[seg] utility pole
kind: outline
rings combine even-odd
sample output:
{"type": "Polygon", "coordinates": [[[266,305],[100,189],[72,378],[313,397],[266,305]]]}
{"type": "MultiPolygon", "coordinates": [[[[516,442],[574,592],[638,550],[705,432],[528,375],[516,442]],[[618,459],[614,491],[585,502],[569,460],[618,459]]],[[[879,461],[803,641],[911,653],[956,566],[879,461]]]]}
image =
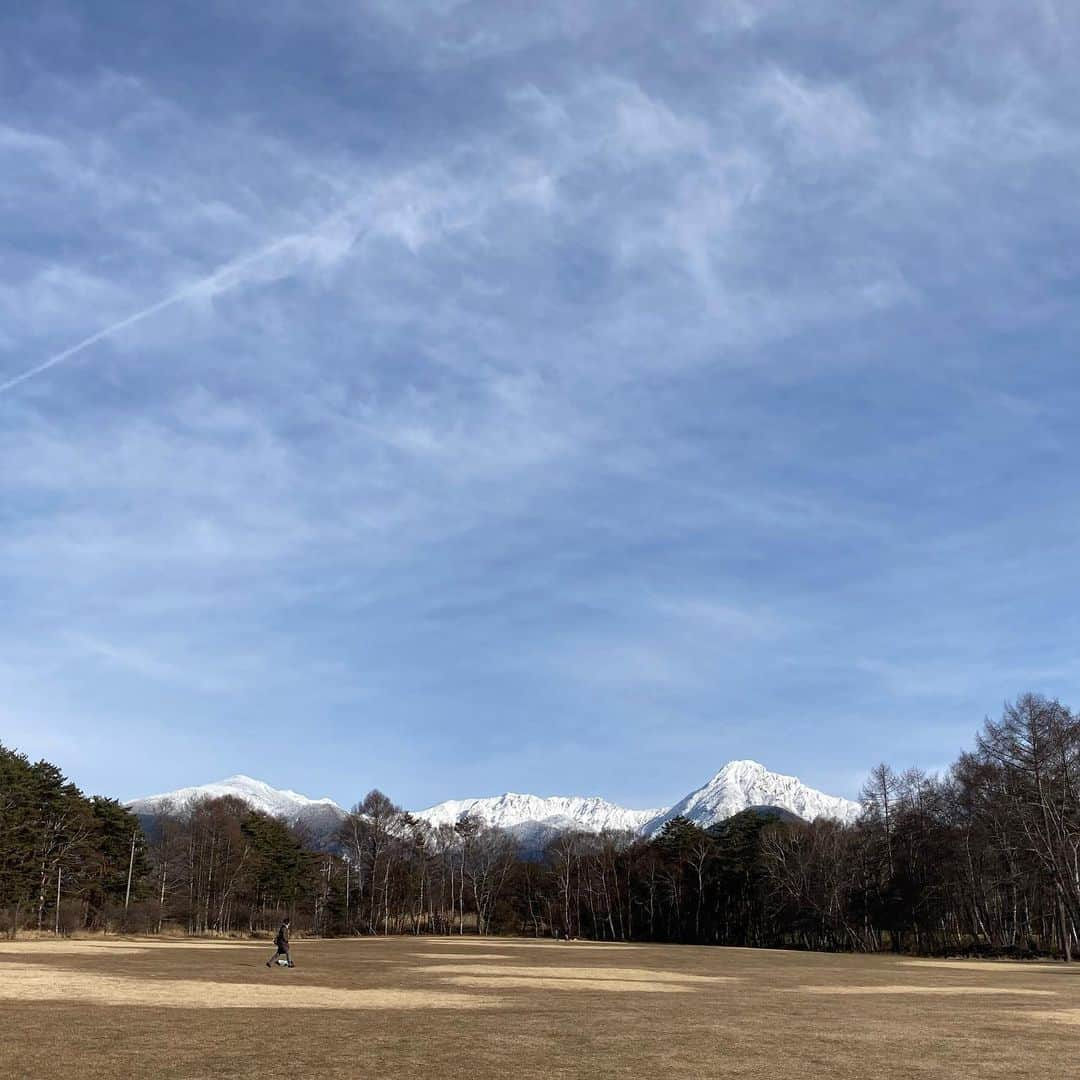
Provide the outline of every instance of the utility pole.
{"type": "Polygon", "coordinates": [[[134,829],[132,834],[126,890],[124,910],[123,929],[127,929],[126,928],[130,899],[133,871],[133,866],[137,834],[137,829],[134,829]]]}
{"type": "Polygon", "coordinates": [[[58,937],[60,933],[60,916],[61,894],[62,870],[62,866],[58,865],[57,870],[57,898],[55,920],[55,933],[58,937]]]}

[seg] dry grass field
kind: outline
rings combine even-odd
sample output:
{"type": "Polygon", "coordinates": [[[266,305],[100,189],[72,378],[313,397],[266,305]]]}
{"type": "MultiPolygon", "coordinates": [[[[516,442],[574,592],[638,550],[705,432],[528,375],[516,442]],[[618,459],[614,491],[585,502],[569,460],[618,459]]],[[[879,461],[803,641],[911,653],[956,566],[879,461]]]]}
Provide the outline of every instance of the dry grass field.
{"type": "Polygon", "coordinates": [[[410,938],[296,942],[295,969],[265,968],[269,945],[150,939],[0,942],[0,1077],[417,1077],[520,1078],[545,1077],[732,1077],[810,1080],[876,1080],[886,1078],[1080,1077],[1080,969],[1062,965],[948,961],[681,947],[539,943],[527,940],[410,938]]]}

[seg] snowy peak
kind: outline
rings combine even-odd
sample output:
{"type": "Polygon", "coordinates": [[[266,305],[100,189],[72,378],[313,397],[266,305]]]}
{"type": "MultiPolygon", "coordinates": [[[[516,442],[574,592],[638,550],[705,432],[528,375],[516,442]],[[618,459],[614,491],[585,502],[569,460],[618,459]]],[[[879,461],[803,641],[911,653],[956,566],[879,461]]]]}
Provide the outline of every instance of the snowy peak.
{"type": "Polygon", "coordinates": [[[527,794],[507,793],[496,797],[446,801],[414,814],[433,826],[456,823],[463,815],[475,816],[489,826],[507,829],[517,829],[524,825],[547,825],[561,830],[574,829],[595,833],[607,830],[638,832],[646,822],[663,811],[626,809],[597,797],[557,796],[544,798],[527,794]]]}
{"type": "Polygon", "coordinates": [[[183,812],[198,800],[231,796],[241,799],[255,810],[294,822],[315,810],[321,810],[339,814],[343,817],[345,812],[330,798],[312,799],[293,791],[276,789],[266,783],[241,774],[201,786],[183,788],[172,792],[142,797],[131,801],[128,805],[135,813],[147,815],[163,812],[183,812]]]}
{"type": "Polygon", "coordinates": [[[753,806],[776,806],[788,811],[807,821],[825,817],[845,822],[853,821],[861,811],[860,803],[820,792],[805,785],[795,777],[771,772],[761,764],[750,760],[737,760],[728,763],[705,784],[665,812],[646,824],[643,830],[648,836],[658,832],[666,822],[677,816],[682,816],[702,827],[707,827],[753,806]]]}
{"type": "MultiPolygon", "coordinates": [[[[705,828],[752,807],[779,807],[803,819],[830,818],[846,822],[854,821],[862,809],[858,803],[811,789],[792,776],[774,773],[755,761],[739,760],[728,763],[705,784],[666,810],[637,810],[625,808],[598,797],[563,796],[543,797],[513,792],[494,797],[446,801],[413,814],[433,827],[455,824],[464,814],[476,817],[490,826],[509,830],[519,837],[549,835],[570,830],[597,833],[614,831],[653,836],[672,818],[680,815],[705,828]]],[[[333,836],[346,811],[329,798],[312,799],[291,790],[280,790],[246,775],[237,775],[218,782],[135,799],[127,805],[138,814],[183,813],[198,799],[234,796],[263,813],[305,825],[323,837],[333,836]]]]}

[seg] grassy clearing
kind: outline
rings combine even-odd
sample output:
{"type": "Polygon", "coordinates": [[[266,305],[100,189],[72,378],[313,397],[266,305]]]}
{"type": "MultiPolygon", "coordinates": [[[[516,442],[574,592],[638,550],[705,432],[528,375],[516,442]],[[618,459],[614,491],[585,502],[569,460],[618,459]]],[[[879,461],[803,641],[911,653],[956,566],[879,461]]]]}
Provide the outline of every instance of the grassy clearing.
{"type": "Polygon", "coordinates": [[[826,1077],[830,1080],[1066,1076],[1072,1067],[1080,1008],[1080,970],[1057,965],[980,962],[915,963],[891,957],[835,956],[745,950],[426,938],[297,942],[295,969],[266,969],[267,944],[128,939],[0,942],[0,1026],[4,1031],[4,1076],[76,1074],[82,1077],[353,1077],[358,1076],[495,1077],[826,1077]]]}

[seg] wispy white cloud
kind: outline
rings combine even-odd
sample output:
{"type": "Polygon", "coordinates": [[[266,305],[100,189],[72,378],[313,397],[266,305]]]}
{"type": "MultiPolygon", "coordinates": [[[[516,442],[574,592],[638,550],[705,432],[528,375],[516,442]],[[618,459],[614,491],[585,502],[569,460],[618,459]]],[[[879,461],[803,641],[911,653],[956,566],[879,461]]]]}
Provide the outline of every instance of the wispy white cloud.
{"type": "Polygon", "coordinates": [[[657,598],[656,609],[659,617],[686,623],[694,632],[712,635],[715,641],[730,642],[762,640],[766,641],[775,640],[791,629],[793,620],[783,617],[772,611],[749,608],[728,602],[712,600],[699,596],[657,598]]]}
{"type": "Polygon", "coordinates": [[[841,83],[814,85],[779,68],[775,68],[762,78],[758,91],[764,103],[774,110],[782,132],[791,140],[801,156],[827,158],[836,155],[864,155],[875,151],[878,146],[872,115],[850,88],[841,83]]]}
{"type": "MultiPolygon", "coordinates": [[[[0,199],[18,209],[0,271],[0,541],[5,607],[0,653],[34,646],[19,682],[0,674],[13,702],[74,725],[83,698],[120,726],[153,706],[135,687],[159,681],[181,709],[185,679],[242,733],[239,699],[277,723],[300,702],[337,722],[351,693],[385,726],[422,730],[434,756],[456,720],[514,712],[523,728],[541,720],[563,746],[585,712],[646,734],[654,716],[739,714],[741,738],[767,738],[755,716],[849,717],[840,771],[873,743],[898,698],[928,698],[850,657],[891,658],[958,579],[998,645],[1015,640],[997,594],[980,591],[979,565],[1054,601],[1007,521],[987,520],[986,506],[1020,503],[1039,516],[1063,560],[1072,553],[1063,466],[1072,446],[1072,376],[1059,342],[1072,340],[1069,244],[1079,158],[1068,52],[1078,20],[1061,4],[1017,20],[1002,4],[960,5],[945,21],[923,6],[869,21],[867,5],[681,3],[664,12],[614,5],[350,4],[277,0],[258,13],[269,48],[238,57],[236,75],[199,50],[221,13],[200,10],[169,52],[123,52],[96,22],[50,31],[37,21],[15,47],[34,60],[0,132],[0,199]],[[44,32],[92,49],[94,65],[54,71],[44,32]]],[[[953,684],[924,669],[926,687],[957,710],[984,674],[958,633],[940,644],[953,684]]],[[[814,752],[819,736],[784,718],[776,736],[814,752]]],[[[1068,681],[1057,664],[1006,670],[1068,681]]],[[[686,729],[709,748],[705,720],[686,729]]]]}

